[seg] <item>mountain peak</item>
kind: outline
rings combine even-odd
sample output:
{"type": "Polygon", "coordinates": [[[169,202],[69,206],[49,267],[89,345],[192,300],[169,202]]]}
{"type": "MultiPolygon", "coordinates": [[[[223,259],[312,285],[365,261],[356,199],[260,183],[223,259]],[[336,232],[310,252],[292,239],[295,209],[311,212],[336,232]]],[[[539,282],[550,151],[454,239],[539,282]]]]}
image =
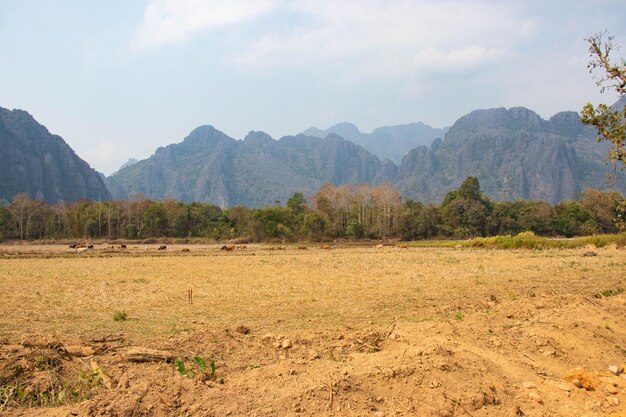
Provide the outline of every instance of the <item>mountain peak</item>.
{"type": "Polygon", "coordinates": [[[25,192],[32,198],[52,203],[63,201],[75,201],[80,199],[105,200],[111,196],[99,174],[95,171],[71,149],[60,136],[50,134],[47,128],[36,121],[28,112],[21,110],[9,110],[0,108],[0,178],[0,199],[10,199],[18,193],[25,192]]]}
{"type": "Polygon", "coordinates": [[[502,107],[496,108],[475,110],[457,120],[450,130],[459,128],[472,129],[479,127],[483,129],[496,127],[500,128],[504,127],[512,129],[540,129],[545,122],[537,113],[524,107],[513,107],[508,109],[502,107]]]}
{"type": "Polygon", "coordinates": [[[256,144],[261,144],[271,142],[275,141],[274,140],[270,135],[264,132],[260,131],[250,131],[246,136],[244,139],[244,142],[256,144]]]}

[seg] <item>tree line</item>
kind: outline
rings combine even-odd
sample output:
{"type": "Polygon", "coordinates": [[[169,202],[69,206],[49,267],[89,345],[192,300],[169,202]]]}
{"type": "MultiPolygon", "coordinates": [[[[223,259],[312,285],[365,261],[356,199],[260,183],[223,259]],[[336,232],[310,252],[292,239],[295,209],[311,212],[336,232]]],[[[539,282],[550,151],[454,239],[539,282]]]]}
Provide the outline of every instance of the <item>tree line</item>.
{"type": "Polygon", "coordinates": [[[481,193],[478,179],[469,176],[458,189],[448,193],[440,205],[426,204],[403,199],[391,185],[325,185],[308,201],[298,191],[287,201],[286,205],[253,209],[240,206],[224,209],[208,203],[195,202],[187,204],[173,200],[154,201],[138,195],[124,201],[80,201],[73,203],[48,204],[31,198],[25,193],[16,195],[11,202],[0,201],[0,240],[85,239],[129,240],[159,238],[201,238],[219,240],[241,239],[253,242],[272,241],[320,241],[341,238],[364,239],[395,239],[412,240],[436,238],[463,238],[515,234],[529,230],[538,235],[568,237],[606,233],[615,233],[626,230],[626,201],[620,193],[587,190],[576,200],[553,205],[538,201],[494,202],[481,193]]]}

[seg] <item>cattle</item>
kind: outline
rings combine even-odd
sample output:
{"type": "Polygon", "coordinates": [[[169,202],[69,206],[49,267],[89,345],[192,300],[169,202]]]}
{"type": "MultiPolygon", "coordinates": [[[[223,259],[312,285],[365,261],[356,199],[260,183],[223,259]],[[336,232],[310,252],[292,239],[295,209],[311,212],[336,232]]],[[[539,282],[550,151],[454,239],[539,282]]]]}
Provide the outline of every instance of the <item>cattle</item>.
{"type": "Polygon", "coordinates": [[[247,245],[238,245],[237,244],[236,249],[241,250],[247,250],[247,245]]]}
{"type": "Polygon", "coordinates": [[[127,246],[125,244],[121,244],[123,245],[120,245],[120,249],[127,249],[127,246]]]}
{"type": "Polygon", "coordinates": [[[86,247],[79,247],[81,248],[77,248],[76,251],[77,253],[81,253],[87,251],[88,248],[86,247]]]}
{"type": "Polygon", "coordinates": [[[94,249],[94,245],[92,244],[90,245],[89,246],[88,244],[87,249],[94,249]]]}
{"type": "Polygon", "coordinates": [[[398,247],[401,249],[408,249],[408,248],[407,244],[401,243],[403,244],[399,244],[398,247]]]}
{"type": "Polygon", "coordinates": [[[71,244],[70,243],[69,248],[74,249],[76,249],[78,245],[74,243],[75,244],[71,244]]]}
{"type": "Polygon", "coordinates": [[[225,251],[229,252],[235,250],[236,246],[234,245],[223,245],[220,249],[221,251],[225,251]]]}
{"type": "Polygon", "coordinates": [[[307,250],[309,249],[305,246],[298,246],[298,248],[296,249],[301,250],[307,250]]]}
{"type": "Polygon", "coordinates": [[[167,246],[165,245],[161,245],[157,250],[159,251],[166,250],[167,248],[167,246]]]}
{"type": "Polygon", "coordinates": [[[321,245],[320,248],[324,250],[330,250],[331,248],[331,246],[329,245],[321,245]]]}
{"type": "Polygon", "coordinates": [[[185,248],[181,249],[181,252],[190,252],[190,249],[188,248],[185,248]]]}

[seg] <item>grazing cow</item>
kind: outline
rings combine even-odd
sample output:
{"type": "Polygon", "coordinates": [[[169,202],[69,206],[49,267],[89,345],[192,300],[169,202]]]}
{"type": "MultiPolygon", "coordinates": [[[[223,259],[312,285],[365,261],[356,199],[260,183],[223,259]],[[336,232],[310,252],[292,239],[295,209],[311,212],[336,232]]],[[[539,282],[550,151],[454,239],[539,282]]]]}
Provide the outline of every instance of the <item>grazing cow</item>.
{"type": "Polygon", "coordinates": [[[237,244],[236,249],[241,250],[247,250],[247,246],[245,245],[238,245],[237,244]]]}
{"type": "Polygon", "coordinates": [[[185,248],[181,249],[181,252],[190,252],[190,249],[188,248],[185,248]]]}
{"type": "Polygon", "coordinates": [[[161,245],[158,249],[158,251],[166,250],[167,248],[167,246],[165,245],[161,245]]]}
{"type": "Polygon", "coordinates": [[[125,244],[121,244],[123,245],[120,245],[120,249],[127,249],[127,246],[125,244]]]}
{"type": "Polygon", "coordinates": [[[236,246],[234,245],[223,245],[220,249],[221,251],[225,251],[229,252],[235,250],[236,246]]]}
{"type": "Polygon", "coordinates": [[[331,248],[331,246],[329,245],[321,245],[320,248],[324,250],[330,250],[331,248]]]}
{"type": "Polygon", "coordinates": [[[92,244],[90,245],[89,246],[88,244],[87,249],[94,249],[94,245],[92,244]]]}
{"type": "Polygon", "coordinates": [[[81,248],[77,248],[76,251],[77,253],[81,253],[87,251],[88,248],[86,247],[79,247],[81,248]]]}
{"type": "Polygon", "coordinates": [[[301,250],[307,250],[309,249],[305,246],[298,246],[298,248],[296,249],[301,250]]]}
{"type": "Polygon", "coordinates": [[[408,248],[407,244],[401,243],[403,244],[399,244],[398,247],[401,249],[408,249],[408,248]]]}
{"type": "Polygon", "coordinates": [[[69,248],[74,249],[77,247],[77,244],[71,244],[70,243],[69,248]]]}

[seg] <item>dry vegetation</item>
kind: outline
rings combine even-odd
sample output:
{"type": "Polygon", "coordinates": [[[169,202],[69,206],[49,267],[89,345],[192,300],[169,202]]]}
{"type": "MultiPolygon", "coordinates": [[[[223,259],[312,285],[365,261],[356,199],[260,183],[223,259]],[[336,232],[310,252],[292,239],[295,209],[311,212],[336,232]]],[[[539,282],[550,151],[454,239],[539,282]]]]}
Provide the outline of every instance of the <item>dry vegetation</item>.
{"type": "Polygon", "coordinates": [[[626,416],[626,378],[606,371],[611,364],[622,368],[626,360],[626,249],[614,247],[540,250],[502,250],[459,248],[333,248],[329,251],[311,245],[308,249],[253,246],[227,253],[214,246],[171,246],[158,253],[157,246],[112,249],[100,245],[80,255],[60,246],[4,246],[0,252],[0,415],[206,415],[279,415],[556,416],[626,416]]]}

